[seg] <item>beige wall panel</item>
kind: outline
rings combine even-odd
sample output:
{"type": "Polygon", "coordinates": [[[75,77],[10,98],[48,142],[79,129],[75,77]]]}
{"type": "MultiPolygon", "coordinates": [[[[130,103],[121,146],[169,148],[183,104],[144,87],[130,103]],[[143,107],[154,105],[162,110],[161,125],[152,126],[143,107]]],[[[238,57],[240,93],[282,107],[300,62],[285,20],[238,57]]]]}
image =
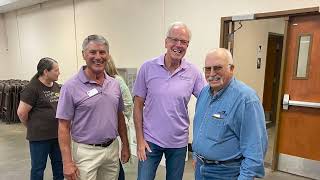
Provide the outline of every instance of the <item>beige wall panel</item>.
{"type": "Polygon", "coordinates": [[[0,65],[0,79],[6,79],[8,77],[8,73],[6,71],[7,68],[4,65],[8,63],[8,55],[7,50],[8,46],[6,32],[5,25],[4,16],[0,14],[0,65]]]}
{"type": "MultiPolygon", "coordinates": [[[[17,20],[16,22],[17,17],[16,12],[5,13],[5,24],[7,39],[7,45],[8,49],[7,53],[8,53],[7,59],[4,63],[4,61],[0,61],[0,66],[1,66],[5,67],[4,71],[5,75],[4,77],[1,77],[1,79],[9,79],[18,78],[19,71],[18,70],[21,66],[22,68],[21,61],[20,50],[18,33],[17,24],[17,20]]],[[[30,77],[24,77],[26,78],[21,78],[23,79],[27,79],[30,77]]]]}
{"type": "Polygon", "coordinates": [[[163,1],[137,0],[133,1],[129,0],[104,0],[90,1],[76,0],[75,13],[76,11],[77,43],[78,47],[79,65],[84,64],[81,53],[81,45],[84,38],[91,34],[101,34],[107,38],[111,46],[110,51],[118,67],[139,67],[147,59],[157,56],[164,51],[164,37],[163,14],[163,1]]]}
{"type": "Polygon", "coordinates": [[[33,8],[20,10],[18,12],[17,25],[18,23],[20,41],[21,55],[22,60],[21,64],[22,66],[18,69],[21,78],[24,77],[31,77],[36,71],[36,66],[40,58],[45,57],[51,57],[55,59],[59,62],[61,75],[60,74],[59,82],[63,82],[77,71],[77,64],[75,46],[75,37],[73,7],[72,1],[68,0],[62,0],[58,1],[52,1],[33,8]]]}

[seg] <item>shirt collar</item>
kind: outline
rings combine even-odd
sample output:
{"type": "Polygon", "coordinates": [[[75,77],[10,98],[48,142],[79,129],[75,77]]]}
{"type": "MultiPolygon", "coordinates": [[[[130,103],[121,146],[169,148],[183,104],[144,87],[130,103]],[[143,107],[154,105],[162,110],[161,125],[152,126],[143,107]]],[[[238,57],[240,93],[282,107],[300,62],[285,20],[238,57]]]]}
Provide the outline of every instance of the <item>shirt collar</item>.
{"type": "MultiPolygon", "coordinates": [[[[161,66],[165,66],[164,59],[165,55],[166,54],[162,55],[156,60],[156,63],[160,65],[161,66]]],[[[185,69],[189,66],[187,66],[187,63],[185,59],[186,58],[182,58],[181,63],[179,67],[180,68],[185,69]]]]}
{"type": "Polygon", "coordinates": [[[216,95],[213,95],[212,90],[211,92],[211,87],[208,89],[210,94],[211,94],[211,96],[215,99],[219,98],[221,95],[222,97],[222,95],[230,85],[231,84],[235,81],[235,77],[232,77],[232,78],[227,85],[227,86],[222,89],[218,91],[216,95]]]}
{"type": "MultiPolygon", "coordinates": [[[[83,81],[84,85],[86,83],[96,83],[96,82],[89,79],[85,73],[84,70],[87,66],[82,66],[79,71],[78,76],[78,77],[82,83],[83,81]]],[[[106,73],[105,71],[104,74],[105,80],[108,80],[109,77],[106,73]]]]}

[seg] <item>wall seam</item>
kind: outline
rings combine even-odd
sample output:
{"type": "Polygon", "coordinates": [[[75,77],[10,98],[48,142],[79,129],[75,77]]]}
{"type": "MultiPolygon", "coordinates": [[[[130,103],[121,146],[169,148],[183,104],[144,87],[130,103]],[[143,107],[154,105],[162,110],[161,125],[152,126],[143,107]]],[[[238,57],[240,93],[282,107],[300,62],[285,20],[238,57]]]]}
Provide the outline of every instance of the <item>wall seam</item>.
{"type": "Polygon", "coordinates": [[[16,11],[16,20],[17,32],[18,40],[19,54],[20,61],[21,65],[23,64],[22,61],[22,54],[21,45],[20,32],[19,23],[18,16],[18,12],[16,9],[15,13],[16,11]]]}
{"type": "Polygon", "coordinates": [[[75,44],[76,52],[75,50],[76,54],[76,72],[79,68],[79,59],[78,54],[77,35],[76,20],[76,10],[75,6],[76,6],[75,0],[73,0],[73,11],[74,15],[73,13],[74,17],[73,16],[74,24],[74,34],[75,44]]]}
{"type": "Polygon", "coordinates": [[[162,38],[166,37],[166,32],[165,19],[165,3],[166,5],[165,1],[167,0],[163,0],[163,23],[162,21],[163,25],[163,37],[162,38]]]}
{"type": "Polygon", "coordinates": [[[1,14],[1,17],[3,21],[3,31],[5,38],[5,50],[8,56],[8,48],[9,50],[8,45],[9,47],[8,43],[9,45],[8,38],[7,29],[5,15],[3,14],[1,14]]]}

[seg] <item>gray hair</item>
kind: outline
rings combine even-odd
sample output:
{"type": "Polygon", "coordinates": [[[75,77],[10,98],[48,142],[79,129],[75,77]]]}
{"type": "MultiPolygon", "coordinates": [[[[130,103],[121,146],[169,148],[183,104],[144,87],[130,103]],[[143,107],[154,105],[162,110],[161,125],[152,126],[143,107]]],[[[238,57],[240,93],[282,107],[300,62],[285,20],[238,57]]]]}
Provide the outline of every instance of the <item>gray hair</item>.
{"type": "Polygon", "coordinates": [[[84,39],[82,46],[82,50],[84,51],[87,47],[87,46],[90,42],[94,42],[99,43],[105,45],[107,52],[109,52],[109,44],[108,42],[103,36],[99,35],[90,35],[84,39]]]}
{"type": "Polygon", "coordinates": [[[217,48],[212,50],[211,50],[207,53],[210,54],[216,54],[220,56],[222,56],[229,62],[227,63],[233,65],[233,58],[231,53],[228,49],[222,48],[217,48]]]}
{"type": "Polygon", "coordinates": [[[178,27],[182,27],[186,29],[188,33],[189,37],[189,40],[191,40],[191,37],[192,35],[190,30],[185,23],[181,22],[175,22],[170,25],[166,34],[166,37],[169,37],[171,32],[173,28],[178,27]]]}

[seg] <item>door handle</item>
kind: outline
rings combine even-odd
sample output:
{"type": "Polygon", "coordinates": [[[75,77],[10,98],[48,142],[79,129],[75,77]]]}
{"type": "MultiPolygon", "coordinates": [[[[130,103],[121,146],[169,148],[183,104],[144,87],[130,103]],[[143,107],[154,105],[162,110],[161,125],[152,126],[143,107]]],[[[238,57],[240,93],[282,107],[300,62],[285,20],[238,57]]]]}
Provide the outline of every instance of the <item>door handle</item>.
{"type": "Polygon", "coordinates": [[[283,101],[283,108],[284,110],[288,110],[289,106],[294,106],[307,107],[316,108],[320,108],[320,103],[310,102],[298,101],[294,101],[289,99],[289,94],[284,94],[283,101]]]}

